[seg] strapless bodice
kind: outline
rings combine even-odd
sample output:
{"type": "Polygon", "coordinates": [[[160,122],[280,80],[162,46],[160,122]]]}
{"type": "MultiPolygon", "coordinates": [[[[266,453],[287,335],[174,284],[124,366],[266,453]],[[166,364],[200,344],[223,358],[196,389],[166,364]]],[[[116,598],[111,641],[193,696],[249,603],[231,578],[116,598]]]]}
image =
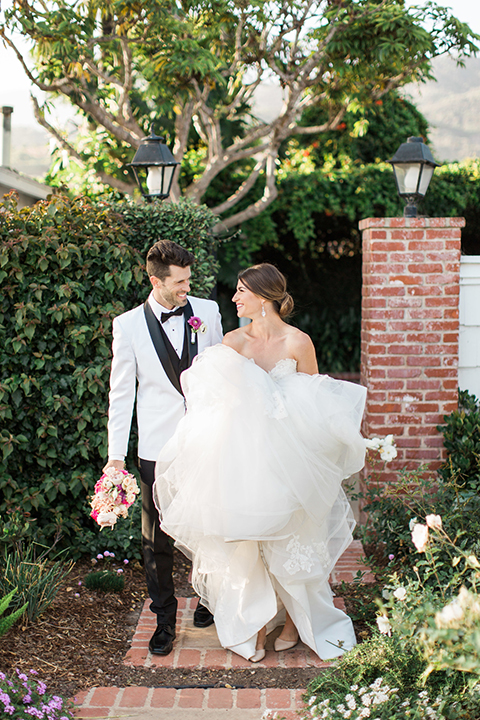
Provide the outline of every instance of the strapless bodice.
{"type": "Polygon", "coordinates": [[[297,369],[297,361],[292,358],[286,358],[279,360],[268,374],[274,381],[278,381],[291,374],[296,373],[297,369]]]}

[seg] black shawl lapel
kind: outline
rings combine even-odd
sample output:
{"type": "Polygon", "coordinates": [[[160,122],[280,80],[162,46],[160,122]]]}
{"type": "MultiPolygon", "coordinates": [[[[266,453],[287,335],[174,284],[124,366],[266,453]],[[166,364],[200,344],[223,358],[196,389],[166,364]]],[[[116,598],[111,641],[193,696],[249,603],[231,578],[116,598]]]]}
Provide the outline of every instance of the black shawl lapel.
{"type": "Polygon", "coordinates": [[[166,337],[161,330],[160,324],[155,315],[147,300],[144,304],[144,311],[147,324],[150,335],[157,354],[167,376],[172,384],[179,393],[183,395],[179,379],[168,353],[165,342],[166,337]]]}
{"type": "Polygon", "coordinates": [[[194,343],[191,342],[192,332],[192,327],[188,324],[188,320],[194,315],[193,310],[189,301],[188,300],[185,310],[184,314],[185,322],[185,336],[187,341],[188,353],[188,363],[187,367],[190,367],[195,357],[198,353],[198,332],[194,333],[194,343]]]}

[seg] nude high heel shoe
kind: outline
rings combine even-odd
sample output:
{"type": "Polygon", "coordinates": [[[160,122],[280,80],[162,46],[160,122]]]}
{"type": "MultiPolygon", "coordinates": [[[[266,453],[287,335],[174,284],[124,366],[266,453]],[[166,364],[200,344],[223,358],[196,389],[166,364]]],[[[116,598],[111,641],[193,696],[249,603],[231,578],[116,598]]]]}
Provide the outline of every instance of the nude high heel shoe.
{"type": "Polygon", "coordinates": [[[264,659],[266,652],[264,648],[261,648],[256,650],[255,654],[251,657],[250,656],[249,661],[253,663],[257,663],[264,659]]]}
{"type": "Polygon", "coordinates": [[[292,648],[298,644],[299,638],[293,641],[288,641],[281,639],[279,636],[274,643],[274,649],[278,652],[287,650],[292,648]]]}

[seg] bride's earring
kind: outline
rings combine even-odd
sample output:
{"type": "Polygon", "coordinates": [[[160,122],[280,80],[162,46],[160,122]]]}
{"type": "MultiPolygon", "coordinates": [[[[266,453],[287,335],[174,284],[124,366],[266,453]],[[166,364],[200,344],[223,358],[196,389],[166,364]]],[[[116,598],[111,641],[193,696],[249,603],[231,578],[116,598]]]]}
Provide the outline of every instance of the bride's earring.
{"type": "Polygon", "coordinates": [[[262,317],[266,317],[266,313],[264,305],[264,303],[262,300],[262,313],[261,311],[262,317]]]}

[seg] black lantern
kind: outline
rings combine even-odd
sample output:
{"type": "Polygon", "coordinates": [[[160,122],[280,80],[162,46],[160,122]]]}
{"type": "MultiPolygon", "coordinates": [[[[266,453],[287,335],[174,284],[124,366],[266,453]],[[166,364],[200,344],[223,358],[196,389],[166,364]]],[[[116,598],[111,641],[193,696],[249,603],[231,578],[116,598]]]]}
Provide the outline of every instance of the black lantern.
{"type": "Polygon", "coordinates": [[[435,161],[429,149],[421,137],[408,137],[407,142],[402,143],[392,159],[387,162],[392,163],[398,194],[408,202],[404,210],[404,217],[417,217],[416,203],[425,195],[434,171],[438,165],[435,161]]]}
{"type": "Polygon", "coordinates": [[[132,161],[129,165],[132,169],[142,195],[150,201],[154,199],[165,199],[169,196],[175,170],[180,163],[176,161],[172,153],[164,143],[164,137],[154,135],[152,124],[150,136],[143,139],[132,161]]]}

